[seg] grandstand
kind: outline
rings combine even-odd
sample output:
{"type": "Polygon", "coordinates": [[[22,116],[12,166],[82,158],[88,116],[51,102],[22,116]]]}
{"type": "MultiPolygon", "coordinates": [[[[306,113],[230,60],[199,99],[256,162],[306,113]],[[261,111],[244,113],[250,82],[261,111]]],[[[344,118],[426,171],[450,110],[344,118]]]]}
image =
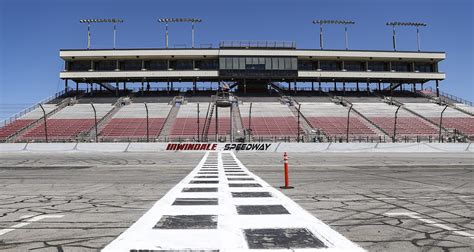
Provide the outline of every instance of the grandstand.
{"type": "Polygon", "coordinates": [[[65,90],[41,103],[45,111],[35,106],[11,118],[0,129],[0,142],[88,141],[126,142],[133,141],[268,141],[369,142],[472,141],[474,137],[474,111],[472,103],[439,91],[439,83],[446,77],[438,68],[438,63],[446,58],[443,52],[417,52],[358,50],[329,50],[297,49],[295,43],[221,43],[218,48],[96,49],[60,50],[60,56],[66,65],[59,75],[64,80],[65,90]],[[224,85],[231,93],[224,97],[219,93],[224,85]],[[435,89],[425,87],[432,83],[435,89]]]}

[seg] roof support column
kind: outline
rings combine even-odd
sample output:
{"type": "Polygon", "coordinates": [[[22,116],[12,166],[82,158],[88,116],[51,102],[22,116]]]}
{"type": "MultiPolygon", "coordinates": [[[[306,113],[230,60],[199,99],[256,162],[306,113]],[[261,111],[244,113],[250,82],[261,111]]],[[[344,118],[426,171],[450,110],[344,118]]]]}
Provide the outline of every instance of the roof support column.
{"type": "Polygon", "coordinates": [[[440,94],[439,89],[439,80],[434,81],[436,82],[436,97],[439,97],[440,96],[439,92],[440,94]]]}

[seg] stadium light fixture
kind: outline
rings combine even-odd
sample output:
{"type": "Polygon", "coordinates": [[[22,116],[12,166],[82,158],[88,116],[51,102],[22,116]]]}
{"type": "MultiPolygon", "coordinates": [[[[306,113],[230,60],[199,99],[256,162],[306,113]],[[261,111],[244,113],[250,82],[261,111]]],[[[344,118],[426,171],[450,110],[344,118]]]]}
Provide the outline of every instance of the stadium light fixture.
{"type": "Polygon", "coordinates": [[[347,26],[355,24],[355,22],[354,21],[344,20],[313,20],[313,24],[319,24],[320,26],[320,48],[322,51],[323,47],[323,25],[332,24],[340,25],[344,25],[345,35],[345,46],[347,51],[348,49],[348,31],[347,26]]]}
{"type": "Polygon", "coordinates": [[[394,21],[392,22],[387,22],[386,25],[388,26],[392,26],[392,31],[393,48],[395,52],[396,50],[396,34],[395,27],[398,26],[409,26],[416,27],[417,35],[417,47],[419,52],[420,50],[420,41],[419,28],[427,26],[427,24],[426,23],[416,22],[404,22],[394,21]]]}
{"type": "Polygon", "coordinates": [[[90,25],[93,23],[113,23],[113,47],[115,50],[116,44],[116,27],[117,23],[123,23],[123,19],[120,19],[115,18],[111,19],[82,19],[81,18],[80,23],[84,23],[87,24],[87,38],[88,36],[87,43],[87,49],[90,49],[91,42],[91,38],[90,25]]]}
{"type": "Polygon", "coordinates": [[[171,23],[180,23],[178,22],[185,23],[191,23],[192,25],[192,48],[194,48],[195,40],[195,23],[199,23],[202,22],[202,19],[196,18],[160,18],[156,20],[158,21],[157,22],[166,24],[165,25],[165,41],[166,47],[167,49],[169,45],[169,41],[168,24],[171,23]]]}

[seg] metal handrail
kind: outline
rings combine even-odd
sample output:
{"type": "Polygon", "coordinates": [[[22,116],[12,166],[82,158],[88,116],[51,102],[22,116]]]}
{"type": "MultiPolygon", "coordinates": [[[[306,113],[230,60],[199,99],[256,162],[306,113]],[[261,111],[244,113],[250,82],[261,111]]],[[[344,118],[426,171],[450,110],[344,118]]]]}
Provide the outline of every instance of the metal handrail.
{"type": "MultiPolygon", "coordinates": [[[[474,103],[468,100],[458,97],[442,91],[440,91],[440,96],[442,96],[455,101],[461,103],[471,106],[474,106],[474,103]]],[[[432,93],[434,92],[432,88],[431,87],[427,87],[429,88],[424,89],[432,93]]]]}
{"type": "MultiPolygon", "coordinates": [[[[22,110],[21,111],[14,114],[7,119],[3,120],[0,124],[0,127],[3,127],[15,121],[23,116],[39,107],[39,104],[44,104],[49,102],[57,98],[66,93],[66,89],[63,90],[58,92],[40,101],[29,107],[22,110]]],[[[67,91],[72,91],[73,89],[68,87],[67,91]]]]}

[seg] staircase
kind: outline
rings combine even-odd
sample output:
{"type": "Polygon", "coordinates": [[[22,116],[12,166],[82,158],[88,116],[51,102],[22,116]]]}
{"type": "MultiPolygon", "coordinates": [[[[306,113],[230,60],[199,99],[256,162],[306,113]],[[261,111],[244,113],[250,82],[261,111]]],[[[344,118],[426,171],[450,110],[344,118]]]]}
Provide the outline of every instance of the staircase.
{"type": "Polygon", "coordinates": [[[179,104],[183,104],[183,100],[179,99],[174,98],[173,101],[174,102],[172,107],[169,112],[161,130],[160,131],[157,137],[158,139],[166,141],[168,136],[169,136],[174,122],[176,118],[179,111],[180,105],[176,105],[179,104]],[[178,101],[179,100],[179,102],[175,102],[178,101]]]}
{"type": "MultiPolygon", "coordinates": [[[[103,128],[113,117],[120,109],[123,106],[129,103],[131,98],[127,97],[120,97],[114,104],[112,109],[105,115],[97,121],[97,131],[100,136],[100,133],[103,128]]],[[[84,141],[84,140],[89,141],[95,141],[96,137],[95,125],[93,125],[88,131],[80,133],[76,138],[77,139],[84,141]]]]}
{"type": "Polygon", "coordinates": [[[97,83],[101,86],[107,90],[111,92],[115,92],[117,90],[116,86],[113,85],[109,83],[97,83]]]}
{"type": "Polygon", "coordinates": [[[233,103],[232,106],[233,106],[232,111],[233,129],[232,129],[234,133],[234,141],[239,141],[239,139],[243,139],[245,138],[243,122],[241,117],[240,110],[237,101],[237,103],[233,103]]]}
{"type": "Polygon", "coordinates": [[[205,124],[204,125],[202,133],[201,140],[206,141],[208,141],[208,134],[210,126],[212,120],[212,116],[214,111],[215,103],[215,96],[214,96],[212,97],[211,98],[211,102],[209,105],[208,110],[206,114],[205,124]]]}
{"type": "MultiPolygon", "coordinates": [[[[386,137],[391,138],[391,135],[376,124],[353,107],[352,108],[351,112],[354,112],[359,119],[368,127],[374,131],[378,136],[383,138],[386,137]]],[[[352,105],[352,103],[348,101],[343,99],[342,97],[334,96],[333,98],[333,102],[335,102],[339,104],[341,104],[349,109],[352,105]]]]}
{"type": "MultiPolygon", "coordinates": [[[[45,119],[44,116],[34,121],[25,127],[6,138],[5,142],[15,142],[19,136],[31,129],[35,127],[39,124],[43,123],[45,119]]],[[[67,97],[61,101],[55,109],[50,112],[46,114],[46,119],[50,117],[62,109],[67,106],[73,105],[73,104],[77,103],[76,97],[67,97]]]]}
{"type": "MultiPolygon", "coordinates": [[[[412,110],[403,106],[403,103],[392,98],[391,97],[391,101],[395,104],[401,105],[401,108],[410,113],[420,118],[430,126],[438,130],[439,130],[440,126],[439,124],[431,120],[412,110]]],[[[448,137],[457,137],[461,136],[461,138],[468,139],[468,136],[460,132],[454,132],[451,130],[442,126],[441,128],[444,133],[448,135],[448,137]]]]}

